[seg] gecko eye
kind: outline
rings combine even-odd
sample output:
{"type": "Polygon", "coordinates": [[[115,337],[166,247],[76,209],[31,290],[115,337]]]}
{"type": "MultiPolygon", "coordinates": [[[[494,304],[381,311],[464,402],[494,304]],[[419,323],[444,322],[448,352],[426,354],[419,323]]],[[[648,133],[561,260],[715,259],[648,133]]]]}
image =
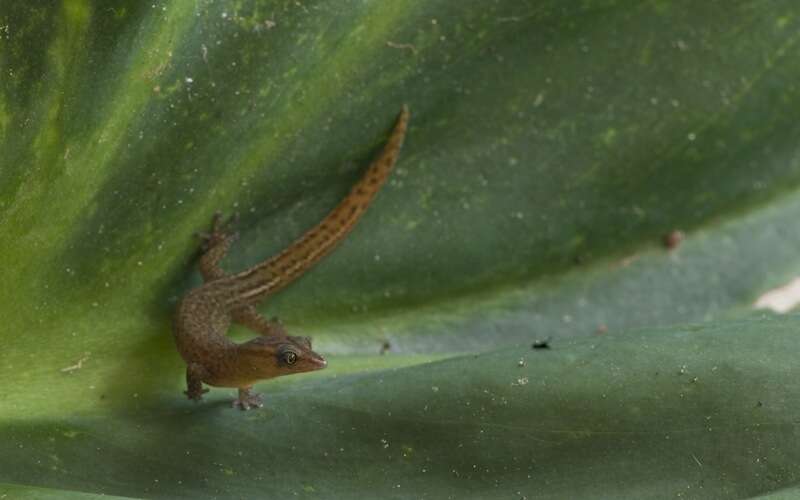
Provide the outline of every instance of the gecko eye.
{"type": "Polygon", "coordinates": [[[293,365],[297,360],[297,355],[293,352],[290,351],[283,354],[283,361],[288,365],[293,365]]]}

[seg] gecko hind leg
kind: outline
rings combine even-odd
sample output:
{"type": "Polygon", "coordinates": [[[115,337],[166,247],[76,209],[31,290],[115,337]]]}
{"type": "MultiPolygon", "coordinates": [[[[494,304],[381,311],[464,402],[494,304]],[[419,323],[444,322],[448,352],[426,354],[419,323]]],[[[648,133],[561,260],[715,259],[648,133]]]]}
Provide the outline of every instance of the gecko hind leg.
{"type": "Polygon", "coordinates": [[[219,262],[224,258],[232,243],[238,239],[238,232],[232,231],[232,227],[238,220],[238,215],[234,214],[225,221],[223,223],[222,212],[216,212],[213,217],[212,222],[212,228],[210,233],[199,232],[195,235],[201,239],[202,243],[201,247],[203,252],[199,264],[199,268],[205,282],[216,280],[225,276],[224,270],[219,267],[219,262]]]}
{"type": "Polygon", "coordinates": [[[263,400],[262,395],[252,392],[252,386],[247,386],[238,389],[239,397],[232,402],[232,407],[242,410],[249,410],[253,408],[258,408],[263,407],[263,400]]]}
{"type": "Polygon", "coordinates": [[[210,391],[208,388],[203,388],[202,384],[203,378],[207,377],[207,370],[201,365],[197,363],[192,363],[187,366],[186,376],[187,390],[183,392],[189,399],[198,402],[203,399],[202,395],[210,391]]]}
{"type": "Polygon", "coordinates": [[[254,306],[247,306],[236,309],[232,313],[232,317],[233,321],[250,329],[263,336],[275,336],[286,337],[287,335],[285,328],[276,317],[269,319],[259,313],[254,306]]]}

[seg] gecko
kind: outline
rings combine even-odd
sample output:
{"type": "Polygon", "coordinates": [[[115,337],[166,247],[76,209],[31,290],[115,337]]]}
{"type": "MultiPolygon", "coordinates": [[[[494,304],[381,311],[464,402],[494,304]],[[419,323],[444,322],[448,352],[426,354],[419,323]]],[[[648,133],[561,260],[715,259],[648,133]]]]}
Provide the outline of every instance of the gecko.
{"type": "Polygon", "coordinates": [[[323,369],[328,364],[324,357],[313,351],[309,337],[290,336],[277,318],[267,319],[258,312],[256,305],[267,297],[286,287],[332,251],[347,235],[365,212],[393,169],[403,144],[410,116],[405,104],[384,147],[346,197],[320,222],[276,255],[239,273],[226,275],[219,264],[238,235],[230,229],[236,218],[223,222],[221,213],[214,214],[210,233],[197,233],[202,241],[202,254],[199,261],[199,269],[204,281],[202,285],[189,291],[179,302],[174,317],[173,332],[178,352],[186,363],[186,397],[198,402],[209,389],[202,385],[237,388],[238,396],[232,403],[233,407],[244,410],[264,406],[262,397],[253,391],[253,384],[260,380],[323,369]],[[259,336],[243,343],[235,343],[226,337],[226,332],[233,322],[255,331],[259,336]]]}

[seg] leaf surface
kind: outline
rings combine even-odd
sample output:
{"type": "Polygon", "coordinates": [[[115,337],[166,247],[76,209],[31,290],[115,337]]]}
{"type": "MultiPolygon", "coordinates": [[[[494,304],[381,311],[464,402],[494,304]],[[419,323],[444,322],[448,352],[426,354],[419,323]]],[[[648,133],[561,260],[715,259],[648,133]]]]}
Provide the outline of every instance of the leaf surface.
{"type": "Polygon", "coordinates": [[[0,377],[7,382],[0,394],[0,479],[19,496],[30,486],[138,497],[355,496],[409,497],[543,495],[595,498],[658,497],[663,493],[701,498],[764,494],[793,486],[791,340],[793,319],[718,321],[748,315],[757,296],[800,272],[798,116],[798,8],[795,2],[649,2],[526,0],[398,1],[320,0],[156,1],[69,0],[54,2],[6,2],[0,5],[0,273],[0,377]],[[299,282],[262,306],[264,314],[280,316],[291,332],[314,335],[316,349],[332,356],[330,371],[266,384],[267,411],[240,415],[227,409],[227,392],[216,391],[207,405],[195,407],[181,400],[182,363],[171,344],[170,315],[178,298],[197,283],[194,232],[206,228],[213,211],[240,212],[242,238],[224,264],[230,271],[243,269],[277,252],[319,220],[343,196],[381,145],[403,102],[413,110],[412,124],[397,170],[364,219],[339,249],[299,282]],[[688,237],[670,251],[661,240],[678,229],[688,237]],[[699,332],[658,326],[713,321],[699,332]],[[530,343],[548,338],[554,349],[530,352],[530,343]],[[615,333],[646,326],[644,333],[615,333]],[[391,352],[375,355],[387,341],[391,352]]]}

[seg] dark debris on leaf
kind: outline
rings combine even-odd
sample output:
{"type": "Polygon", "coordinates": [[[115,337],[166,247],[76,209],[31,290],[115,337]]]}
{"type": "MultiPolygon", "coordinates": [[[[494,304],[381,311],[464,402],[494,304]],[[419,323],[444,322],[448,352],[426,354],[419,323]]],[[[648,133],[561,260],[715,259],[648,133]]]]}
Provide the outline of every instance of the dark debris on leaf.
{"type": "Polygon", "coordinates": [[[532,345],[532,349],[550,349],[550,337],[547,338],[534,341],[532,345]]]}

